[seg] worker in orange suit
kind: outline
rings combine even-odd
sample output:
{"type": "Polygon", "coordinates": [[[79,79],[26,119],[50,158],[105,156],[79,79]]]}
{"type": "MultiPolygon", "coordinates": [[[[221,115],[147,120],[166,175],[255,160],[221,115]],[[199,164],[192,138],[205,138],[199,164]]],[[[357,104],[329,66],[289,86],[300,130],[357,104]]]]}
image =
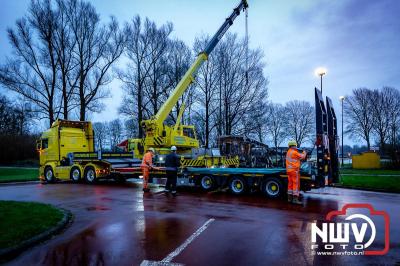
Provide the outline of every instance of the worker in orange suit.
{"type": "Polygon", "coordinates": [[[301,160],[305,160],[307,154],[304,150],[301,154],[297,148],[297,141],[289,141],[288,145],[289,149],[286,156],[286,167],[288,178],[288,202],[295,204],[302,204],[299,198],[300,192],[300,170],[301,160]]]}
{"type": "Polygon", "coordinates": [[[152,160],[155,152],[154,148],[149,148],[145,154],[144,153],[143,159],[141,165],[141,167],[143,175],[143,192],[149,192],[150,190],[148,187],[148,183],[149,179],[150,171],[153,166],[152,160]]]}

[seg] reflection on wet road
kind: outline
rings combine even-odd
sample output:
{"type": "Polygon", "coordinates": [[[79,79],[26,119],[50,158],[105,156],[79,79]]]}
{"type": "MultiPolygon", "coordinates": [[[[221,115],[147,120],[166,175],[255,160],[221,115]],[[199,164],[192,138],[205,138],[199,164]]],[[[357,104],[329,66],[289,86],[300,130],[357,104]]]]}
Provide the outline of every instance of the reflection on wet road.
{"type": "Polygon", "coordinates": [[[189,238],[210,219],[216,219],[175,257],[172,262],[188,265],[275,265],[286,264],[298,265],[347,264],[394,264],[400,261],[400,230],[399,226],[400,210],[400,195],[331,188],[317,190],[305,194],[305,207],[290,205],[281,200],[269,200],[259,195],[250,195],[239,197],[224,193],[207,194],[194,191],[181,191],[178,197],[167,197],[156,189],[151,194],[143,195],[141,189],[132,183],[124,185],[110,184],[87,185],[81,184],[60,184],[46,185],[38,184],[11,186],[0,186],[0,200],[40,201],[71,210],[74,215],[74,222],[65,232],[25,252],[7,264],[14,265],[139,265],[144,260],[161,261],[189,238]],[[345,203],[372,203],[376,209],[384,210],[390,214],[391,224],[391,250],[386,256],[322,256],[312,255],[310,249],[311,223],[323,221],[328,211],[340,209],[345,203]]]}

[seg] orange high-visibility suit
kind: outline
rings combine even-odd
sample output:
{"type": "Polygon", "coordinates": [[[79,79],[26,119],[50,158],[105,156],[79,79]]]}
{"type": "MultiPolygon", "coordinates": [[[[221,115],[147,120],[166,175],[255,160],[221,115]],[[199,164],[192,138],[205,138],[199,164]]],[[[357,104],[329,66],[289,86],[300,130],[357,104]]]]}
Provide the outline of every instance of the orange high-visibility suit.
{"type": "Polygon", "coordinates": [[[297,150],[298,149],[293,147],[288,150],[286,157],[286,167],[288,178],[288,194],[291,195],[295,196],[299,196],[300,192],[300,170],[301,160],[305,160],[306,154],[304,150],[302,154],[297,150]]]}
{"type": "Polygon", "coordinates": [[[152,153],[149,151],[148,153],[147,151],[143,157],[143,159],[141,165],[141,167],[143,175],[143,188],[146,189],[148,188],[149,174],[150,169],[152,166],[152,153]]]}

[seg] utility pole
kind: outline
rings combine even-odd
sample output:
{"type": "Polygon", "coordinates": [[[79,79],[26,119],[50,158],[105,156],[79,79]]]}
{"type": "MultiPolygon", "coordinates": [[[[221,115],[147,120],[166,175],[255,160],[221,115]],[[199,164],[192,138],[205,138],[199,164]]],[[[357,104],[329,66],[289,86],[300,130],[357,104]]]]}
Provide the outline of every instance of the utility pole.
{"type": "Polygon", "coordinates": [[[343,106],[345,105],[343,105],[345,98],[344,96],[340,96],[342,112],[341,117],[342,115],[342,127],[341,132],[342,130],[341,135],[342,135],[341,138],[341,144],[342,162],[341,164],[343,168],[344,162],[344,127],[343,129],[344,125],[344,113],[343,108],[344,110],[343,106]]]}

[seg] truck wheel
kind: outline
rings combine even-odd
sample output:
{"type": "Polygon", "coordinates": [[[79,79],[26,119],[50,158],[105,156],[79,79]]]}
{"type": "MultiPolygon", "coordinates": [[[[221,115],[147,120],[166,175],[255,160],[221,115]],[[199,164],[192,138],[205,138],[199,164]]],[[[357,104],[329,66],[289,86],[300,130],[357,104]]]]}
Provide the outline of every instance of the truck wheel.
{"type": "Polygon", "coordinates": [[[244,179],[242,177],[238,176],[237,177],[233,177],[230,181],[229,186],[230,191],[234,194],[239,195],[244,194],[246,190],[246,183],[244,179]]]}
{"type": "Polygon", "coordinates": [[[85,176],[84,174],[85,180],[86,182],[92,184],[96,182],[96,173],[94,168],[93,167],[89,167],[85,169],[85,176]]]}
{"type": "Polygon", "coordinates": [[[215,186],[215,179],[211,176],[203,176],[200,181],[200,185],[203,190],[208,191],[212,190],[215,186]]]}
{"type": "Polygon", "coordinates": [[[274,177],[270,177],[265,180],[263,184],[262,190],[265,195],[270,198],[277,198],[283,196],[285,189],[283,185],[283,182],[278,178],[274,177]]]}
{"type": "Polygon", "coordinates": [[[54,172],[51,166],[47,166],[44,171],[44,175],[47,182],[50,183],[51,183],[55,181],[54,172]]]}
{"type": "Polygon", "coordinates": [[[74,166],[76,167],[72,167],[70,173],[70,179],[74,182],[79,182],[81,179],[81,172],[79,168],[80,167],[74,166]]]}

